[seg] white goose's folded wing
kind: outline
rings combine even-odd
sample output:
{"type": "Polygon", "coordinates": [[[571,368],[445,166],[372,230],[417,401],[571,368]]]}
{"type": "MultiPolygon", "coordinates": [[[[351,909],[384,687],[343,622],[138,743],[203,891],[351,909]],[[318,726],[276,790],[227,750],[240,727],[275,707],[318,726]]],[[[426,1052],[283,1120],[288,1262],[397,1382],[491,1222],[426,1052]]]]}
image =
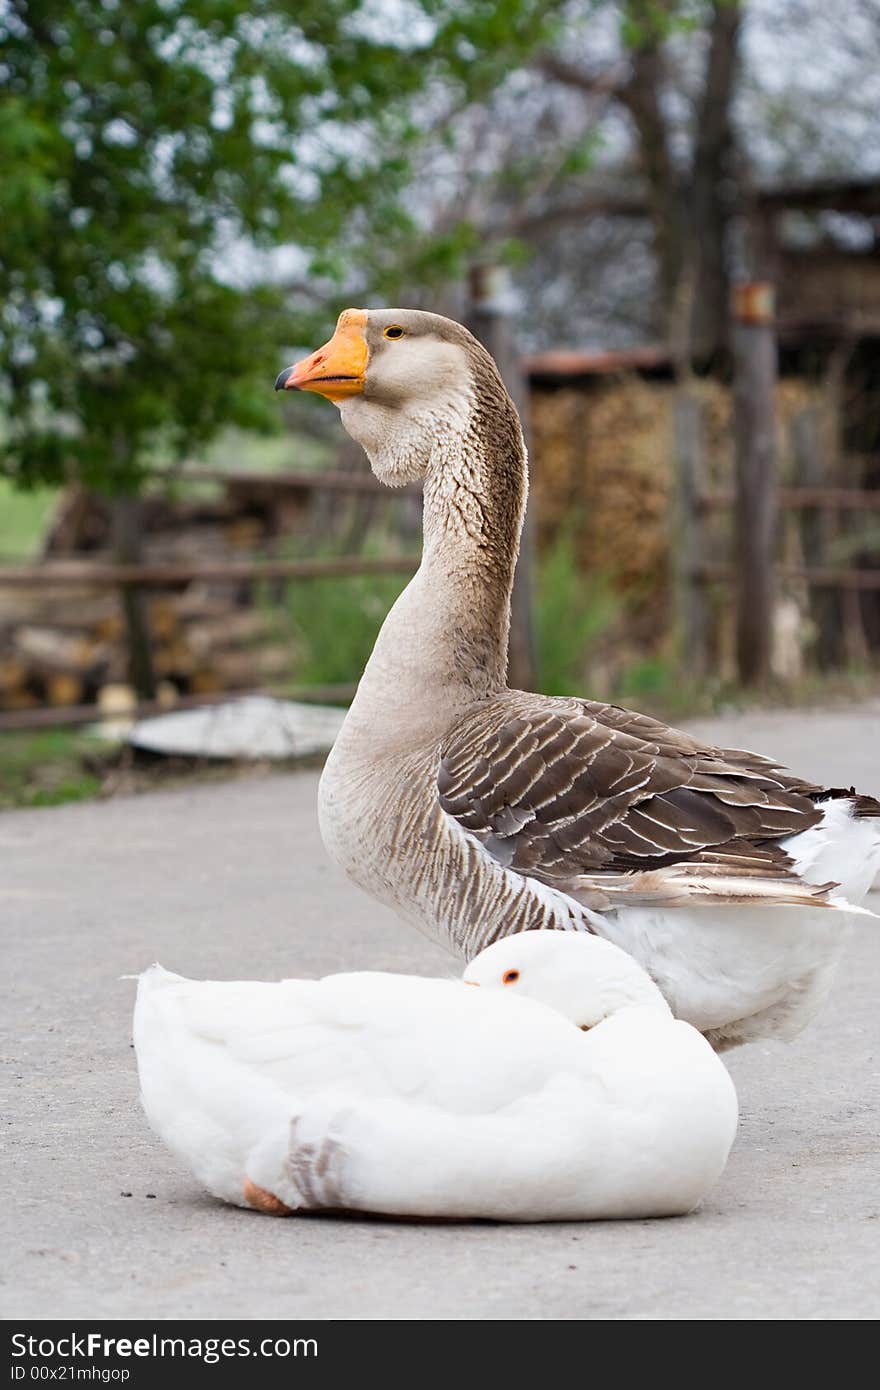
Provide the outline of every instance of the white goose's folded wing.
{"type": "Polygon", "coordinates": [[[564,1017],[531,1000],[512,1001],[490,992],[465,988],[459,981],[370,972],[333,975],[321,980],[286,980],[275,983],[190,981],[155,967],[142,976],[135,1017],[135,1038],[142,1078],[174,1108],[179,1104],[180,1088],[191,1080],[198,1104],[223,1116],[254,1087],[301,1102],[310,1096],[331,1094],[360,1100],[391,1095],[458,1110],[479,1109],[488,1097],[496,1104],[508,1102],[532,1085],[541,1086],[561,1053],[578,1043],[580,1035],[564,1017]]]}

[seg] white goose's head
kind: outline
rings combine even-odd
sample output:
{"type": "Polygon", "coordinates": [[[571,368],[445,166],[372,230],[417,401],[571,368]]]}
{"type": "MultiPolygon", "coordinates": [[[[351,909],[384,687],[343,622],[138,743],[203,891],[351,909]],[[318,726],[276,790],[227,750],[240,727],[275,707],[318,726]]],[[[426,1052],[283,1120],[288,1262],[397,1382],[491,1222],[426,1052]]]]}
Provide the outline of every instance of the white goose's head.
{"type": "Polygon", "coordinates": [[[493,943],[473,960],[464,973],[465,983],[531,997],[557,1010],[583,1030],[589,1029],[626,1007],[646,1007],[671,1012],[658,988],[633,958],[607,940],[587,933],[537,930],[511,935],[493,943]]]}
{"type": "Polygon", "coordinates": [[[340,315],[334,335],[324,346],[278,375],[275,390],[298,389],[319,393],[338,405],[346,431],[365,448],[377,477],[388,485],[397,486],[425,478],[439,441],[464,436],[472,427],[478,410],[503,418],[522,446],[517,418],[491,356],[463,326],[438,315],[410,309],[346,310],[340,315]]]}

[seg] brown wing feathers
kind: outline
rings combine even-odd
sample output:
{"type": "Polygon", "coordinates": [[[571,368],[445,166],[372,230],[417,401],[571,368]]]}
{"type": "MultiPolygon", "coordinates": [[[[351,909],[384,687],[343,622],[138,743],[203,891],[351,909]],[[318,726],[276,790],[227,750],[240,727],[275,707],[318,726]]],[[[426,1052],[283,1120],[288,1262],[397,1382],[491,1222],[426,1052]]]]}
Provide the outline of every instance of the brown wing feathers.
{"type": "Polygon", "coordinates": [[[585,874],[649,871],[686,863],[699,867],[700,878],[731,875],[780,880],[792,866],[774,841],[813,826],[822,815],[812,798],[820,789],[797,779],[759,755],[711,748],[642,715],[599,703],[510,694],[503,701],[491,702],[454,730],[443,750],[437,785],[443,809],[466,829],[479,836],[500,861],[524,873],[552,881],[585,874]]]}

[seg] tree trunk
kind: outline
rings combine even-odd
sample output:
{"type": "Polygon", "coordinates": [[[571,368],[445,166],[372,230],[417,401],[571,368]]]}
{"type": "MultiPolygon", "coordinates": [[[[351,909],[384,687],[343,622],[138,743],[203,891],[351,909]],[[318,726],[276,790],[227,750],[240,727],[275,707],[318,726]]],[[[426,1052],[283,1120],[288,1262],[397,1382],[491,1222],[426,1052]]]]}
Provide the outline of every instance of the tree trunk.
{"type": "Polygon", "coordinates": [[[740,0],[713,0],[709,52],[702,93],[695,112],[694,153],[690,174],[677,169],[671,153],[668,125],[663,110],[664,57],[662,47],[675,6],[672,0],[631,0],[625,13],[637,36],[631,58],[631,75],[620,94],[636,129],[640,161],[648,189],[648,212],[652,224],[659,290],[658,325],[662,338],[668,338],[683,279],[690,278],[694,288],[692,321],[689,326],[693,351],[706,358],[727,344],[729,291],[728,228],[737,200],[735,146],[731,116],[736,80],[741,11],[740,0]]]}
{"type": "Polygon", "coordinates": [[[683,269],[686,232],[684,198],[670,150],[667,126],[662,109],[663,59],[663,30],[654,17],[655,5],[641,0],[632,0],[627,7],[627,18],[640,34],[631,56],[631,74],[620,95],[634,125],[637,137],[639,159],[647,186],[648,210],[652,228],[659,289],[658,324],[660,335],[665,339],[683,269]]]}
{"type": "Polygon", "coordinates": [[[695,292],[692,334],[694,352],[700,356],[711,356],[728,345],[728,308],[730,300],[730,278],[728,230],[737,202],[736,149],[731,115],[737,71],[741,12],[739,0],[714,0],[709,55],[697,116],[692,181],[692,219],[690,233],[695,274],[695,292]]]}
{"type": "MultiPolygon", "coordinates": [[[[155,697],[156,684],[153,664],[151,636],[145,594],[135,586],[124,585],[121,589],[120,596],[126,628],[128,651],[128,669],[129,681],[140,699],[151,700],[155,697]]],[[[121,564],[139,564],[142,560],[142,510],[140,498],[123,494],[112,501],[112,518],[114,559],[121,564]]]]}
{"type": "Polygon", "coordinates": [[[676,447],[676,479],[674,524],[672,528],[678,646],[683,671],[693,680],[700,680],[707,675],[709,622],[707,596],[703,580],[697,573],[705,558],[703,542],[705,519],[700,503],[704,487],[704,420],[701,400],[686,383],[676,391],[673,409],[676,447]]]}
{"type": "MultiPolygon", "coordinates": [[[[797,486],[808,488],[827,486],[829,482],[822,449],[823,423],[820,412],[814,405],[801,410],[792,420],[792,446],[794,454],[797,486]]],[[[840,631],[838,597],[832,589],[808,589],[809,611],[815,631],[815,661],[822,670],[831,669],[839,665],[840,631]]],[[[828,563],[828,511],[817,508],[806,508],[798,513],[801,549],[804,566],[818,568],[828,563]]]]}

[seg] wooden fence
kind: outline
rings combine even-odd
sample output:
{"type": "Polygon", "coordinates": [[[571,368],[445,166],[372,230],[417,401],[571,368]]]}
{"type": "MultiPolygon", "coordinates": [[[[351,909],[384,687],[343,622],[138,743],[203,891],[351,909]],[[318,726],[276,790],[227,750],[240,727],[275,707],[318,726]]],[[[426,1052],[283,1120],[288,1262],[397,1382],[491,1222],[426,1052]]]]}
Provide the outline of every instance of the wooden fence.
{"type": "MultiPolygon", "coordinates": [[[[737,593],[742,603],[738,566],[750,562],[748,553],[738,555],[737,561],[708,558],[718,551],[706,523],[713,516],[736,513],[736,492],[730,489],[703,490],[692,470],[693,454],[680,461],[679,479],[680,489],[678,520],[680,526],[678,567],[679,609],[685,659],[692,674],[705,675],[712,658],[712,638],[707,589],[718,583],[737,593]]],[[[793,512],[800,518],[801,535],[811,535],[804,514],[821,513],[831,516],[845,512],[880,513],[880,491],[857,488],[804,486],[775,488],[767,504],[775,521],[793,512]]],[[[778,596],[780,582],[800,584],[807,590],[837,591],[855,596],[863,592],[880,593],[880,568],[863,568],[817,563],[790,564],[774,555],[768,600],[772,604],[778,596]]],[[[737,550],[735,528],[731,528],[733,550],[737,550]]],[[[740,663],[739,674],[742,679],[749,679],[740,663]]],[[[811,550],[809,543],[802,546],[806,554],[811,550]]],[[[778,537],[773,551],[779,549],[778,537]]]]}
{"type": "MultiPolygon", "coordinates": [[[[0,588],[59,589],[87,586],[121,593],[180,587],[195,580],[243,582],[316,579],[362,575],[412,574],[418,561],[412,556],[343,556],[299,559],[224,559],[220,561],[158,564],[122,564],[69,560],[0,566],[0,588]]],[[[734,512],[736,501],[735,489],[709,489],[702,485],[702,470],[694,419],[679,436],[679,504],[676,533],[685,658],[693,674],[705,673],[713,654],[708,592],[710,585],[736,586],[737,566],[731,561],[719,560],[707,526],[709,518],[734,512]]],[[[214,470],[191,468],[173,479],[282,491],[381,492],[370,474],[344,473],[228,474],[214,470]]],[[[826,486],[778,487],[771,504],[774,512],[838,514],[843,511],[880,513],[880,491],[826,486]]],[[[880,593],[880,569],[847,568],[837,565],[775,563],[773,580],[795,581],[813,589],[880,593]]],[[[98,716],[94,705],[0,711],[0,731],[86,723],[98,716]]],[[[297,690],[297,698],[339,699],[350,696],[351,689],[297,690]]],[[[177,697],[177,709],[213,703],[229,695],[215,694],[177,697]]],[[[161,707],[154,701],[140,701],[138,715],[154,713],[161,707]]]]}
{"type": "MultiPolygon", "coordinates": [[[[735,463],[734,488],[714,491],[706,487],[701,403],[685,371],[675,401],[676,469],[676,514],[673,532],[680,645],[686,664],[697,678],[706,674],[711,660],[711,618],[705,586],[723,581],[735,597],[737,675],[744,685],[762,685],[771,674],[775,608],[780,579],[802,584],[808,590],[840,591],[843,595],[843,623],[848,657],[868,654],[863,630],[859,594],[880,590],[880,569],[827,563],[821,526],[803,521],[804,513],[838,516],[842,511],[880,512],[880,491],[826,485],[816,412],[805,410],[793,423],[792,449],[798,486],[780,486],[776,448],[775,392],[777,381],[777,349],[773,285],[766,282],[745,282],[734,287],[731,306],[735,463]],[[780,556],[780,516],[792,511],[799,513],[803,564],[786,563],[780,556]],[[721,562],[706,523],[710,513],[732,512],[732,560],[721,562]]],[[[825,605],[825,627],[829,627],[830,607],[825,605]]]]}
{"type": "MultiPolygon", "coordinates": [[[[117,591],[124,606],[126,595],[142,596],[156,590],[179,588],[195,581],[240,583],[287,580],[304,581],[367,575],[413,574],[419,561],[412,555],[369,556],[345,554],[331,557],[287,559],[271,558],[224,558],[207,561],[156,563],[127,563],[81,560],[51,560],[38,564],[11,564],[0,566],[0,589],[61,590],[73,588],[117,591]]],[[[156,475],[158,481],[167,485],[198,483],[221,485],[231,494],[242,488],[251,496],[262,491],[272,494],[297,493],[306,496],[321,492],[383,495],[399,498],[421,490],[407,487],[389,495],[371,474],[339,471],[317,472],[290,471],[278,474],[236,473],[192,466],[156,475]]],[[[36,729],[91,722],[101,714],[96,704],[74,705],[0,711],[0,731],[36,729]]],[[[325,700],[351,698],[353,686],[293,690],[292,697],[325,700]]],[[[231,692],[177,696],[173,707],[182,709],[211,704],[231,697],[231,692]]],[[[164,707],[153,698],[139,699],[134,711],[140,717],[158,712],[164,707]]]]}
{"type": "Polygon", "coordinates": [[[175,587],[195,580],[218,581],[256,581],[272,579],[314,579],[376,574],[414,573],[418,562],[411,556],[372,557],[354,556],[289,560],[262,559],[226,560],[205,563],[129,564],[96,563],[73,561],[50,562],[45,564],[0,567],[0,588],[62,588],[76,585],[99,588],[151,588],[175,587]]]}

